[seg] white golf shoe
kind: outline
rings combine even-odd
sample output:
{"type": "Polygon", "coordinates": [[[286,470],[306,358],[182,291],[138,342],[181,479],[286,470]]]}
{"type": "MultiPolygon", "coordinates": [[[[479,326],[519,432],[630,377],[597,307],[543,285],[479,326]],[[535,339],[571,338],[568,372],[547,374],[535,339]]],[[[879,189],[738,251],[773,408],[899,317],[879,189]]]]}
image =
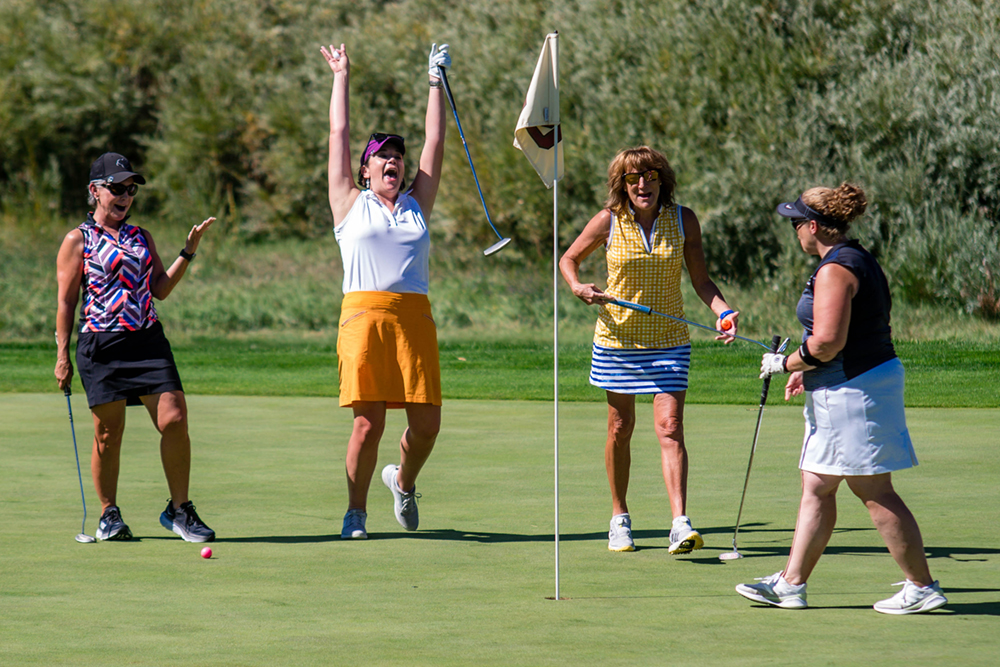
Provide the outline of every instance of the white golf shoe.
{"type": "Polygon", "coordinates": [[[394,501],[394,511],[396,519],[403,528],[408,531],[414,531],[418,529],[419,519],[417,501],[418,495],[415,488],[407,493],[400,490],[397,482],[398,466],[394,464],[389,464],[382,471],[382,481],[392,493],[394,501]]]}
{"type": "Polygon", "coordinates": [[[760,584],[739,584],[734,588],[739,594],[750,600],[788,609],[799,609],[807,607],[806,590],[806,584],[792,585],[785,580],[781,571],[768,577],[755,579],[760,584]]]}
{"type": "Polygon", "coordinates": [[[691,525],[689,517],[681,515],[673,519],[670,535],[670,545],[667,553],[672,555],[683,554],[700,549],[705,545],[702,537],[691,525]]]}
{"type": "Polygon", "coordinates": [[[876,611],[887,614],[900,615],[927,612],[945,605],[947,601],[937,581],[926,587],[921,587],[908,580],[894,584],[904,586],[897,594],[888,599],[876,603],[872,606],[876,611]]]}
{"type": "Polygon", "coordinates": [[[629,552],[635,550],[634,542],[631,535],[631,528],[630,515],[627,513],[612,516],[610,524],[608,550],[616,552],[629,552]]]}

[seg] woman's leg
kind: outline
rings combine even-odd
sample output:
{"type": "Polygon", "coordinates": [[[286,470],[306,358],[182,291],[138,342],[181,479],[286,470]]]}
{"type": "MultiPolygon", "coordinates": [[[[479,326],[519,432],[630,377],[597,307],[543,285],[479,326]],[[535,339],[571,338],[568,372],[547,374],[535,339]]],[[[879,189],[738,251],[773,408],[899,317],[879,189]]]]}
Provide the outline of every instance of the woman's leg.
{"type": "Polygon", "coordinates": [[[877,475],[852,477],[845,478],[849,487],[856,496],[864,502],[876,527],[893,557],[908,580],[922,587],[933,583],[930,573],[918,524],[906,505],[893,488],[890,473],[877,475]]]}
{"type": "Polygon", "coordinates": [[[801,471],[802,494],[798,516],[788,561],[783,574],[786,581],[793,585],[798,585],[806,582],[826,547],[834,529],[837,517],[836,492],[843,477],[801,471]]]}
{"type": "Polygon", "coordinates": [[[415,486],[417,476],[433,450],[441,423],[441,406],[417,403],[407,403],[405,407],[407,415],[408,425],[401,438],[400,445],[400,462],[397,482],[398,488],[408,494],[415,486]]]}
{"type": "Polygon", "coordinates": [[[630,470],[630,443],[635,423],[635,395],[621,394],[607,391],[608,411],[608,431],[605,452],[605,462],[612,498],[612,516],[628,513],[626,496],[628,489],[630,470]]]}
{"type": "Polygon", "coordinates": [[[683,427],[683,413],[686,391],[656,394],[654,398],[654,426],[661,450],[661,462],[662,472],[669,497],[673,517],[686,515],[687,480],[688,474],[688,456],[685,445],[683,427]]]}
{"type": "Polygon", "coordinates": [[[386,408],[385,402],[364,402],[358,401],[353,404],[354,419],[352,433],[348,444],[346,460],[346,470],[349,498],[349,509],[366,510],[367,498],[371,480],[377,465],[379,443],[385,428],[386,408]]]}
{"type": "Polygon", "coordinates": [[[94,485],[103,510],[112,505],[117,506],[117,487],[120,465],[120,451],[125,424],[126,400],[121,400],[96,406],[92,410],[95,432],[91,460],[91,469],[94,485]]]}
{"type": "Polygon", "coordinates": [[[174,508],[179,508],[181,504],[189,501],[189,486],[191,459],[191,450],[188,429],[186,400],[183,391],[171,391],[141,397],[155,427],[161,435],[160,446],[161,461],[174,508]]]}

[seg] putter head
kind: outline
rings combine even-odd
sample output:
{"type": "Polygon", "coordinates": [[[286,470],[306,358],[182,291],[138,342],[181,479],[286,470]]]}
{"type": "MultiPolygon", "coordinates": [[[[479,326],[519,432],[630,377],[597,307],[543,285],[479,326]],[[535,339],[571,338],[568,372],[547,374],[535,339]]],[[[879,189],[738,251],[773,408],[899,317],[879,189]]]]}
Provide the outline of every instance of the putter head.
{"type": "Polygon", "coordinates": [[[82,543],[93,543],[97,540],[93,537],[83,533],[79,533],[75,538],[77,542],[82,543]]]}
{"type": "Polygon", "coordinates": [[[510,238],[502,238],[502,239],[488,248],[483,251],[484,256],[488,256],[495,253],[507,245],[511,240],[510,238]]]}
{"type": "Polygon", "coordinates": [[[725,552],[719,555],[719,559],[723,561],[727,561],[739,559],[743,558],[742,554],[735,550],[731,552],[725,552]]]}

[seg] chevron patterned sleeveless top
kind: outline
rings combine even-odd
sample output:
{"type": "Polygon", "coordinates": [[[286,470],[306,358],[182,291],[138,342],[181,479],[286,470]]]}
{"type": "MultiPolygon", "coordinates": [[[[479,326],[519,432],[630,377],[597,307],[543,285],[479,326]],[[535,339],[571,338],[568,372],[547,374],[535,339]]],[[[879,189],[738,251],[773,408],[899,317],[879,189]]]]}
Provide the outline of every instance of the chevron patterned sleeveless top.
{"type": "Polygon", "coordinates": [[[118,241],[96,224],[90,213],[88,220],[79,227],[84,237],[82,292],[83,296],[80,314],[80,332],[109,332],[132,331],[146,328],[158,320],[149,286],[152,258],[146,240],[140,228],[123,223],[120,228],[118,241]]]}
{"type": "MultiPolygon", "coordinates": [[[[607,293],[617,298],[642,304],[656,311],[677,317],[684,317],[683,300],[680,286],[683,260],[684,238],[680,206],[662,208],[654,223],[651,241],[645,235],[630,209],[626,215],[620,217],[613,213],[610,233],[606,247],[608,275],[607,293]]],[[[669,348],[688,344],[690,340],[687,324],[613,305],[605,305],[600,308],[594,339],[596,345],[612,348],[669,348]]]]}

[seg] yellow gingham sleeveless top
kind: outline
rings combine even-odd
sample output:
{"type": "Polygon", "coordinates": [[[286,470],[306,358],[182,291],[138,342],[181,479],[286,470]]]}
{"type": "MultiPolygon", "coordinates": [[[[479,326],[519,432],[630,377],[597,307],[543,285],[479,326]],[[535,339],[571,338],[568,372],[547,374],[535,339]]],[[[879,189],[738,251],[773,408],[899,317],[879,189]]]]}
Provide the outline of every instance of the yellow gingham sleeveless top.
{"type": "MultiPolygon", "coordinates": [[[[652,241],[648,241],[630,209],[625,216],[620,217],[613,213],[607,251],[608,280],[606,292],[613,297],[641,304],[659,312],[684,318],[683,300],[680,286],[683,260],[684,239],[680,206],[663,207],[653,226],[652,241]]],[[[690,340],[687,324],[614,305],[605,305],[600,308],[594,339],[596,345],[612,348],[669,348],[688,344],[690,340]]]]}

